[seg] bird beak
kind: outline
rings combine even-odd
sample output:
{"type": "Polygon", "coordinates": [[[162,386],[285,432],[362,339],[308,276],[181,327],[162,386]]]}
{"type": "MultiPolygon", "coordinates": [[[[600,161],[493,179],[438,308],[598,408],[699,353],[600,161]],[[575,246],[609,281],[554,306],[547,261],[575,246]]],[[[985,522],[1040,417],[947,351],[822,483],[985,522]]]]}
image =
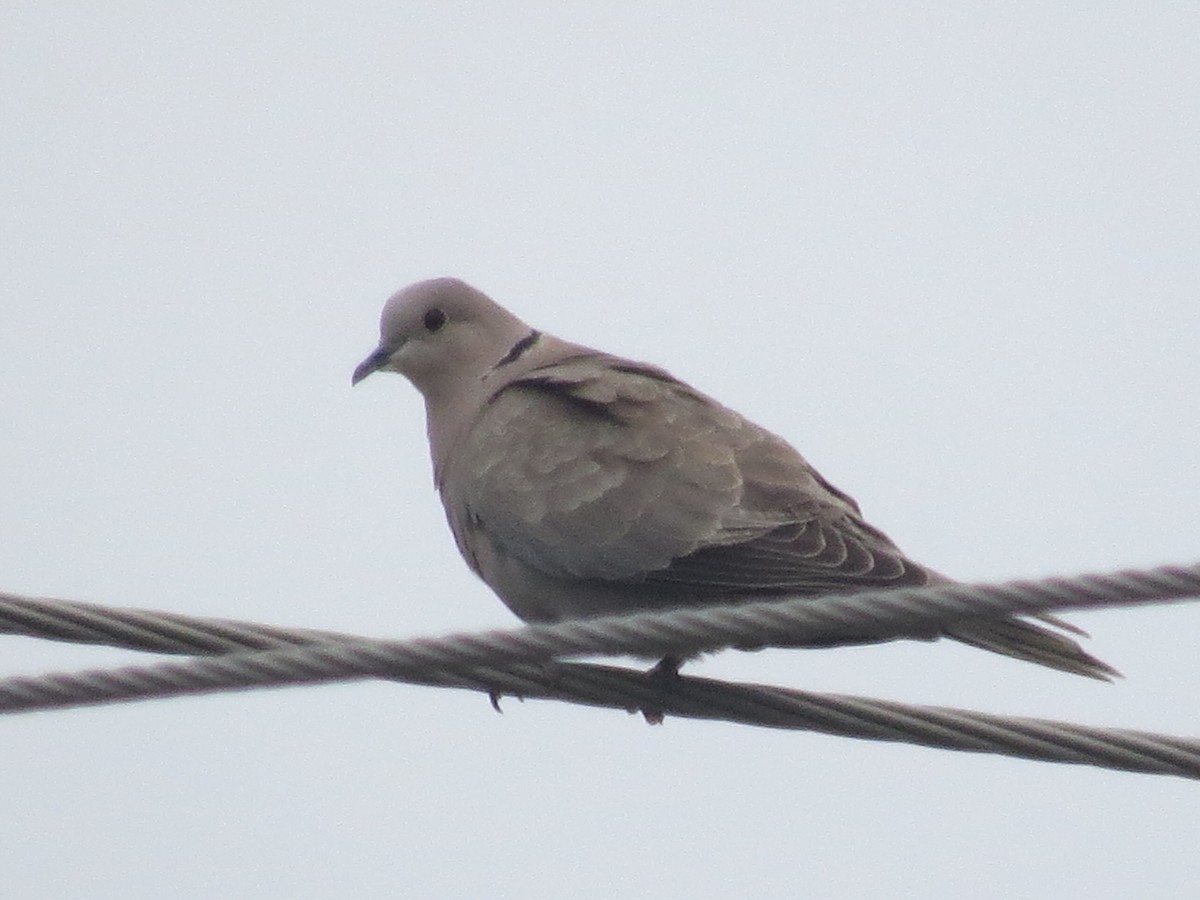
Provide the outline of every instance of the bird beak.
{"type": "Polygon", "coordinates": [[[381,345],[357,366],[352,375],[352,387],[368,376],[386,366],[395,352],[395,348],[381,345]]]}

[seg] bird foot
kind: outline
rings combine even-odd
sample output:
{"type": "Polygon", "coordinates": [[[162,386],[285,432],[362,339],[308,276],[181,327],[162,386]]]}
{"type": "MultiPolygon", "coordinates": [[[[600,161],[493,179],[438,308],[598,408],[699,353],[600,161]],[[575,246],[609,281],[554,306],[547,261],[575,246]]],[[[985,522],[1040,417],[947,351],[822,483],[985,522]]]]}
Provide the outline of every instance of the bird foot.
{"type": "MultiPolygon", "coordinates": [[[[664,657],[646,673],[647,679],[657,683],[660,688],[665,690],[674,681],[678,679],[679,673],[683,660],[669,655],[664,657]]],[[[648,725],[662,725],[666,715],[662,709],[651,707],[644,707],[639,710],[648,725]]]]}

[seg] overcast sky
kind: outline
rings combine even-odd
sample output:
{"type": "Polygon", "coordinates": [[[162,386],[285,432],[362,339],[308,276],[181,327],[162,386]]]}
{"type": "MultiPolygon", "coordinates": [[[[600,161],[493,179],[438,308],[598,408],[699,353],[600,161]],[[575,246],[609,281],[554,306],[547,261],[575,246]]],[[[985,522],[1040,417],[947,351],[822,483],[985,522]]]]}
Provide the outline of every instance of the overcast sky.
{"type": "MultiPolygon", "coordinates": [[[[437,274],[463,276],[543,330],[664,366],[789,439],[912,556],[956,577],[980,581],[1200,559],[1200,9],[1194,3],[912,4],[845,9],[828,4],[593,4],[589,12],[559,4],[61,4],[10,2],[0,5],[0,590],[387,636],[413,636],[517,624],[458,558],[431,485],[420,398],[401,378],[376,377],[350,391],[350,370],[376,344],[379,307],[396,287],[437,274]]],[[[1197,787],[1187,781],[681,720],[654,729],[623,713],[509,700],[498,717],[481,695],[387,684],[351,684],[37,714],[0,719],[0,866],[7,896],[36,898],[387,897],[1193,897],[1200,871],[1197,787]]],[[[720,655],[688,668],[698,674],[1197,736],[1200,606],[1074,615],[1094,636],[1087,646],[1128,676],[1107,686],[949,644],[720,655]]],[[[0,671],[25,674],[139,660],[139,655],[0,636],[0,671]]]]}

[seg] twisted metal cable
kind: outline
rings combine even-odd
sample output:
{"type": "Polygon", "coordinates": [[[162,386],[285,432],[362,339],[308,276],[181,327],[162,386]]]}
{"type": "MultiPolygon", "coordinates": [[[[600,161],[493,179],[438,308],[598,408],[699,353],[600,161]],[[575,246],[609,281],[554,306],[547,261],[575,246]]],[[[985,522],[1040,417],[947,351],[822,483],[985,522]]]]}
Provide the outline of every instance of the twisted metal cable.
{"type": "Polygon", "coordinates": [[[529,663],[564,653],[619,652],[657,654],[735,644],[795,643],[799,639],[834,640],[848,628],[858,638],[869,625],[880,635],[905,631],[914,624],[948,620],[981,610],[993,615],[1183,599],[1200,593],[1200,567],[1166,567],[1157,570],[993,586],[956,585],[578,622],[438,640],[376,641],[319,631],[279,629],[261,625],[0,595],[0,630],[75,642],[97,642],[160,652],[231,655],[218,659],[0,681],[0,710],[10,712],[273,685],[312,683],[370,676],[617,708],[650,710],[659,715],[713,719],[931,746],[1200,778],[1200,742],[1150,734],[796,691],[758,685],[737,685],[691,677],[657,678],[623,669],[571,663],[529,663]],[[289,650],[238,652],[291,645],[289,650]]]}
{"type": "MultiPolygon", "coordinates": [[[[989,585],[945,584],[756,603],[611,616],[432,639],[386,641],[308,631],[284,631],[246,623],[218,621],[205,628],[189,617],[133,610],[110,610],[59,601],[31,601],[0,594],[0,630],[79,641],[108,632],[138,649],[188,653],[291,644],[299,647],[265,650],[255,658],[257,667],[242,666],[237,673],[222,670],[222,660],[191,661],[173,677],[186,679],[188,671],[208,689],[219,683],[229,688],[287,685],[292,668],[301,682],[384,675],[418,678],[433,669],[457,671],[590,654],[683,657],[733,646],[788,646],[882,639],[922,632],[965,618],[1034,614],[1060,610],[1135,605],[1193,598],[1200,595],[1200,565],[989,585]],[[170,650],[171,642],[181,642],[179,652],[170,650]]],[[[125,670],[128,679],[154,678],[154,666],[125,670]]],[[[128,697],[114,693],[113,699],[138,699],[133,686],[128,697]]]]}
{"type": "MultiPolygon", "coordinates": [[[[519,665],[503,670],[479,670],[475,685],[471,677],[431,676],[421,682],[512,694],[531,699],[551,699],[604,708],[653,711],[653,715],[714,720],[773,728],[814,731],[829,735],[914,744],[934,748],[1005,755],[1025,759],[1076,764],[1134,772],[1200,779],[1200,740],[1122,729],[1092,727],[1032,718],[996,716],[960,709],[917,705],[832,694],[821,694],[757,684],[733,684],[716,680],[680,675],[666,680],[626,669],[575,663],[519,665]]],[[[112,698],[89,676],[109,673],[83,673],[63,678],[71,706],[80,704],[82,695],[90,693],[89,702],[106,702],[112,698]]],[[[209,689],[192,681],[170,683],[168,671],[160,670],[159,677],[146,683],[159,696],[204,693],[209,689]]],[[[23,679],[12,679],[4,687],[7,699],[23,679]]],[[[225,658],[235,666],[247,660],[248,653],[225,658]]],[[[46,708],[46,693],[38,692],[39,708],[46,708]]],[[[230,689],[230,685],[213,682],[212,690],[230,689]]],[[[298,676],[288,683],[310,683],[298,676]]]]}

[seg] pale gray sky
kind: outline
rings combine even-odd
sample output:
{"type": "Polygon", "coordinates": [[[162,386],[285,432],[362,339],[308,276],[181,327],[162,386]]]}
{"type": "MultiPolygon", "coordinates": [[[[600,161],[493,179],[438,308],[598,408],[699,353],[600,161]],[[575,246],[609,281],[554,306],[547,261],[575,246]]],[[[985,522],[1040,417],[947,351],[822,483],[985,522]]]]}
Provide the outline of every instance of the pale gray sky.
{"type": "MultiPolygon", "coordinates": [[[[400,378],[379,378],[350,391],[350,370],[375,343],[378,308],[394,288],[432,274],[464,276],[543,330],[663,365],[788,438],[913,556],[961,579],[992,579],[1196,560],[1200,555],[1200,61],[1200,10],[1193,3],[823,7],[618,3],[585,12],[552,4],[12,4],[0,7],[0,509],[0,589],[396,637],[516,624],[458,559],[431,486],[418,396],[400,378]]],[[[1193,897],[1199,872],[1196,786],[1176,780],[683,721],[656,728],[619,713],[508,701],[502,718],[479,695],[361,683],[0,719],[4,790],[0,858],[7,893],[28,898],[286,897],[1193,897]]],[[[1108,687],[947,644],[720,655],[693,668],[715,676],[1196,735],[1200,606],[1075,616],[1094,635],[1089,647],[1129,676],[1108,687]]],[[[135,655],[0,637],[0,670],[27,673],[138,659],[135,655]]]]}

